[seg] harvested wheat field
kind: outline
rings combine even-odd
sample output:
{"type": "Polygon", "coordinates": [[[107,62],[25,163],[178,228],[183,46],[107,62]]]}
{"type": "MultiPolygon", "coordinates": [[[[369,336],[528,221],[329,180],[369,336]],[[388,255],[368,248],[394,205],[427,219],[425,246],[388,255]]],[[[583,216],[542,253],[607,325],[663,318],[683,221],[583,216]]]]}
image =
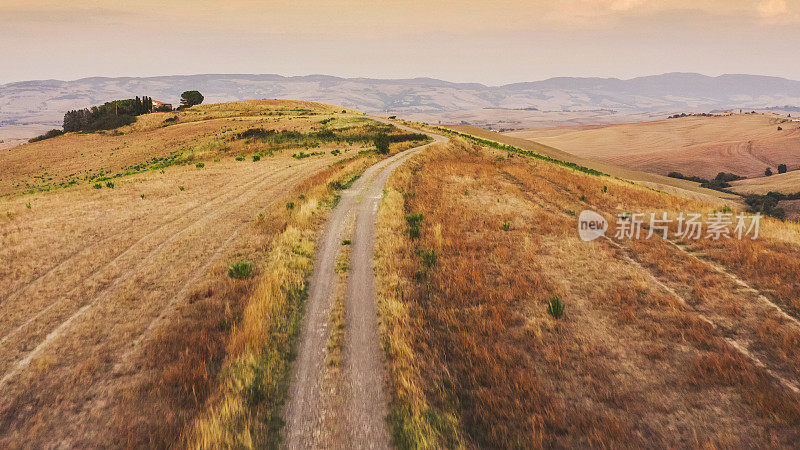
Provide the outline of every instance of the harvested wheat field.
{"type": "Polygon", "coordinates": [[[516,448],[793,447],[800,438],[800,242],[800,227],[768,218],[761,222],[760,238],[739,240],[615,239],[615,218],[623,212],[666,213],[673,218],[679,211],[711,213],[715,206],[504,151],[480,146],[476,141],[455,137],[451,144],[415,157],[393,175],[379,212],[377,270],[381,332],[388,359],[391,432],[399,448],[438,447],[516,448]],[[608,237],[585,243],[578,236],[576,214],[589,208],[609,220],[608,237]]]}
{"type": "Polygon", "coordinates": [[[775,174],[769,177],[763,176],[755,178],[740,180],[731,182],[731,190],[738,193],[745,194],[766,194],[769,192],[779,192],[785,194],[792,194],[800,192],[800,171],[791,171],[780,174],[775,174]]]}
{"type": "Polygon", "coordinates": [[[685,117],[619,125],[549,128],[506,133],[510,136],[532,140],[576,155],[630,168],[663,175],[676,171],[688,176],[713,178],[720,172],[727,172],[750,178],[763,176],[767,166],[775,172],[779,164],[786,164],[791,171],[800,168],[800,124],[777,114],[727,114],[723,115],[685,117]]]}
{"type": "MultiPolygon", "coordinates": [[[[202,425],[220,417],[216,405],[226,396],[222,381],[231,379],[231,365],[243,357],[253,360],[265,352],[264,315],[254,308],[269,282],[280,282],[280,289],[293,289],[295,302],[275,312],[291,319],[281,332],[290,340],[311,260],[317,228],[339,190],[377,159],[371,137],[376,132],[396,134],[397,129],[335,106],[312,103],[270,100],[201,106],[175,113],[144,115],[134,125],[101,134],[70,134],[0,152],[0,164],[3,168],[0,203],[0,316],[0,447],[161,447],[207,441],[209,430],[202,425]]],[[[277,409],[282,399],[270,392],[261,395],[268,407],[251,399],[244,403],[263,412],[277,409]]],[[[413,144],[402,136],[392,141],[393,153],[413,144]]],[[[282,346],[272,364],[287,360],[290,348],[282,346]]]]}

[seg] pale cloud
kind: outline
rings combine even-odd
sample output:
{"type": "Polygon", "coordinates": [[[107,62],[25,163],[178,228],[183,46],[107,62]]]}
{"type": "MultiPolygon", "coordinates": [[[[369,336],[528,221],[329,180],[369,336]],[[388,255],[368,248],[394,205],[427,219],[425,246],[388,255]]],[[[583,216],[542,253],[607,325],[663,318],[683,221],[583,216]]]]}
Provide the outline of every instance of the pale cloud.
{"type": "Polygon", "coordinates": [[[762,17],[767,18],[772,18],[784,14],[788,13],[788,8],[785,0],[762,0],[757,6],[757,10],[762,17]]]}
{"type": "Polygon", "coordinates": [[[761,19],[762,25],[778,25],[795,24],[800,23],[800,15],[795,8],[790,7],[786,0],[762,0],[756,5],[756,10],[761,19]]]}
{"type": "Polygon", "coordinates": [[[134,0],[0,0],[0,61],[15,61],[0,69],[0,82],[39,78],[73,78],[96,75],[134,75],[205,72],[326,73],[341,75],[395,77],[429,75],[459,81],[512,82],[562,75],[630,76],[679,70],[709,73],[750,72],[789,76],[800,80],[800,63],[786,57],[800,39],[800,0],[491,0],[225,0],[134,0]]]}

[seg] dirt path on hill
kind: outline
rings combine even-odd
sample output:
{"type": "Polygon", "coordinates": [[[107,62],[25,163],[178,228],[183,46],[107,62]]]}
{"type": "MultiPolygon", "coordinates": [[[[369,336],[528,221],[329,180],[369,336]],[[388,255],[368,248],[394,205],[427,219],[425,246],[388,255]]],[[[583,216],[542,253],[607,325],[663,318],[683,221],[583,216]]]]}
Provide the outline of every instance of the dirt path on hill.
{"type": "MultiPolygon", "coordinates": [[[[293,372],[285,418],[285,444],[289,449],[310,448],[387,448],[391,444],[385,422],[387,411],[387,398],[384,387],[383,357],[379,341],[373,270],[376,214],[385,183],[392,172],[412,155],[436,143],[447,141],[444,137],[428,134],[434,139],[433,143],[405,151],[372,166],[347,190],[343,192],[342,199],[331,215],[319,244],[306,307],[306,316],[293,372]],[[329,320],[334,300],[334,291],[336,283],[335,262],[344,239],[352,239],[350,270],[345,298],[345,332],[342,371],[340,375],[342,398],[332,403],[323,400],[332,394],[325,389],[322,382],[325,377],[326,342],[330,333],[329,320]],[[331,423],[331,418],[345,431],[341,435],[325,428],[325,423],[331,423]],[[353,237],[345,235],[346,226],[351,217],[355,218],[353,237]]],[[[417,131],[395,124],[406,131],[417,131]]]]}

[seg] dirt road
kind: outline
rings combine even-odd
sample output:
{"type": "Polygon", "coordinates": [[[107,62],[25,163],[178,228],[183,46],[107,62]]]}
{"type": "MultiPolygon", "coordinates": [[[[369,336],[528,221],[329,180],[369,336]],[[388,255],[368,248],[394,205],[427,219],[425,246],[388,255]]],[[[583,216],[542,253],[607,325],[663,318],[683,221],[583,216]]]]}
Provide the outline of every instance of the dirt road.
{"type": "MultiPolygon", "coordinates": [[[[347,190],[331,216],[318,246],[314,272],[311,279],[305,319],[292,378],[285,418],[285,442],[288,448],[388,448],[390,440],[385,421],[387,413],[387,398],[384,387],[383,359],[379,341],[373,270],[376,213],[385,183],[392,172],[412,155],[435,143],[447,140],[442,136],[428,134],[434,139],[433,143],[400,153],[371,167],[347,190]],[[325,375],[326,342],[330,333],[329,320],[334,300],[335,276],[335,262],[342,245],[342,240],[351,238],[345,234],[346,226],[353,217],[355,221],[351,250],[350,271],[345,299],[345,337],[342,368],[340,408],[332,408],[331,403],[323,400],[328,395],[322,382],[325,375]],[[331,416],[345,431],[340,434],[332,433],[323,424],[331,422],[331,416]]],[[[407,131],[418,131],[397,125],[407,131]]]]}

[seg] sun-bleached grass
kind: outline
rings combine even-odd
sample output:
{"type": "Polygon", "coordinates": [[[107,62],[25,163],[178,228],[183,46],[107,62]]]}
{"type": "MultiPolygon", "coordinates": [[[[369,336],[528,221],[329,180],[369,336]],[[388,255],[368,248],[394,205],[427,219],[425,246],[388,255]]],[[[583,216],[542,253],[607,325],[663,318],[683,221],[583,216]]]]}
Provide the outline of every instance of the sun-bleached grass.
{"type": "MultiPolygon", "coordinates": [[[[730,344],[756,343],[750,351],[773,371],[797,380],[796,355],[790,348],[798,336],[749,292],[738,289],[727,276],[671,244],[658,240],[616,243],[579,241],[575,228],[577,212],[591,207],[610,220],[612,237],[616,216],[624,212],[711,212],[719,207],[673,196],[608,177],[591,176],[543,161],[531,160],[457,141],[414,157],[391,177],[379,213],[377,268],[382,343],[387,355],[391,402],[390,425],[398,448],[483,447],[682,446],[713,447],[785,445],[796,438],[797,412],[790,395],[770,372],[730,344]],[[556,295],[566,303],[566,312],[560,320],[547,315],[547,302],[556,295]],[[421,214],[418,237],[411,238],[408,215],[421,214]],[[735,355],[736,364],[723,363],[728,355],[735,355]]],[[[771,239],[783,225],[767,220],[764,225],[771,239]]],[[[761,270],[774,273],[779,268],[766,265],[761,270]]]]}

